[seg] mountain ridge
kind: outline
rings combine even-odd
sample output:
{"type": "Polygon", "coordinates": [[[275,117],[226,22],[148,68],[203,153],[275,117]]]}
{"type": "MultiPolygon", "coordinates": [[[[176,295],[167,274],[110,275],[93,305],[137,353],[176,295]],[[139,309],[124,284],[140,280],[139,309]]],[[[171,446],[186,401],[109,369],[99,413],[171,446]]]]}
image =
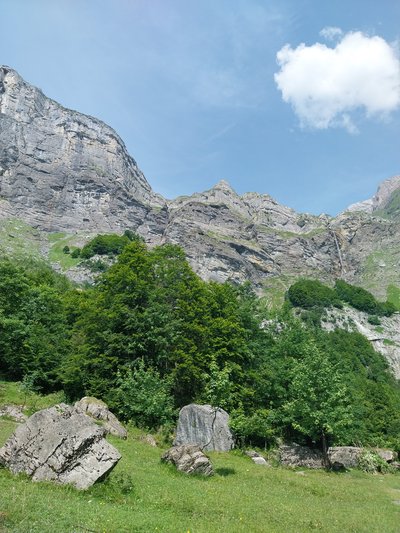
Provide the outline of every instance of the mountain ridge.
{"type": "Polygon", "coordinates": [[[63,232],[77,240],[102,232],[121,232],[128,228],[138,232],[150,246],[171,242],[183,247],[193,268],[205,279],[239,282],[250,280],[258,290],[288,283],[299,276],[316,277],[328,283],[339,277],[364,286],[381,297],[389,284],[400,285],[400,274],[397,269],[400,251],[398,215],[400,203],[400,175],[383,181],[372,199],[354,204],[335,217],[298,212],[280,204],[269,195],[252,192],[238,195],[227,181],[221,180],[209,190],[168,200],[155,193],[116,132],[100,120],[65,108],[28,83],[11,67],[0,66],[0,220],[16,218],[47,234],[63,232]]]}

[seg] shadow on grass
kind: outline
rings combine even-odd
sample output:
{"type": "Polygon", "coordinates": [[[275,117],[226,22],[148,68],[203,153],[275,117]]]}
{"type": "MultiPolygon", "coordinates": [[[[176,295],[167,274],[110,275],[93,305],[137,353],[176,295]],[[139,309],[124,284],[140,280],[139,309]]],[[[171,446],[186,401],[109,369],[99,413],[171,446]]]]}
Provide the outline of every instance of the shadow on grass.
{"type": "Polygon", "coordinates": [[[225,468],[221,467],[223,468],[217,468],[215,471],[216,474],[221,476],[226,477],[230,475],[236,474],[236,472],[234,468],[225,468]]]}

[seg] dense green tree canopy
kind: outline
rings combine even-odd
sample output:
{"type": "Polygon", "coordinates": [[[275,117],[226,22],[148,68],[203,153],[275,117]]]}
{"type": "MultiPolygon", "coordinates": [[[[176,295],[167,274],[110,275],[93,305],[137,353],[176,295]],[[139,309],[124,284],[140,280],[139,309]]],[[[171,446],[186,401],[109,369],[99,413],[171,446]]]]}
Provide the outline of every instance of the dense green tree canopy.
{"type": "Polygon", "coordinates": [[[365,308],[377,315],[377,302],[371,295],[338,281],[334,290],[312,280],[300,280],[291,287],[288,294],[289,302],[279,312],[269,313],[247,283],[241,286],[203,281],[193,272],[179,246],[166,245],[148,249],[140,238],[127,234],[122,237],[92,240],[93,249],[106,243],[124,243],[116,255],[115,261],[90,288],[76,288],[43,264],[0,260],[0,373],[4,378],[27,381],[43,392],[61,387],[72,400],[84,395],[95,395],[107,401],[119,416],[149,428],[173,422],[178,408],[192,401],[206,402],[226,408],[232,415],[232,426],[241,441],[265,445],[280,437],[317,446],[327,443],[386,445],[400,448],[400,389],[385,360],[361,334],[338,329],[328,333],[320,328],[321,308],[332,305],[355,304],[357,297],[365,308]],[[307,321],[296,318],[290,305],[306,307],[307,321]]]}

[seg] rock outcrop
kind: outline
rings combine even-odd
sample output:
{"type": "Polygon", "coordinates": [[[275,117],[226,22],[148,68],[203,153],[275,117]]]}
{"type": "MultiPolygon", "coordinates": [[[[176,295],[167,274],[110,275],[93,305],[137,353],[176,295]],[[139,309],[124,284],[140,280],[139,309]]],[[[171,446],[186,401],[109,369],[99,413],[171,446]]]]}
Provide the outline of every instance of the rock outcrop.
{"type": "Polygon", "coordinates": [[[10,469],[14,474],[25,473],[30,476],[36,481],[52,481],[64,484],[70,484],[79,489],[87,489],[100,478],[107,474],[116,464],[121,457],[118,451],[104,439],[105,429],[95,424],[91,418],[76,411],[74,407],[62,403],[51,408],[38,411],[27,420],[25,424],[19,425],[14,433],[0,450],[0,464],[10,469]]]}
{"type": "Polygon", "coordinates": [[[11,68],[4,66],[0,68],[0,209],[24,220],[33,226],[49,231],[72,231],[83,230],[92,232],[117,231],[126,228],[136,228],[152,218],[152,208],[162,209],[166,202],[154,193],[134,161],[128,154],[122,141],[111,128],[99,120],[65,108],[47,97],[38,89],[28,84],[11,68]]]}
{"type": "Polygon", "coordinates": [[[209,405],[203,405],[191,404],[184,407],[180,410],[176,436],[174,443],[175,446],[190,444],[199,446],[202,450],[213,451],[228,451],[232,449],[234,445],[234,440],[229,428],[229,415],[222,409],[213,407],[209,405]]]}
{"type": "Polygon", "coordinates": [[[305,467],[313,469],[324,468],[323,453],[319,450],[314,450],[310,448],[293,443],[289,445],[280,445],[278,452],[279,460],[282,465],[292,467],[305,467]]]}
{"type": "Polygon", "coordinates": [[[192,445],[182,445],[178,446],[175,446],[169,449],[162,457],[163,462],[174,464],[178,470],[187,474],[199,474],[205,476],[210,476],[214,474],[214,469],[209,459],[198,446],[192,445]]]}
{"type": "Polygon", "coordinates": [[[85,397],[75,403],[75,409],[80,412],[89,416],[96,420],[101,421],[106,432],[118,437],[125,439],[127,438],[127,430],[122,425],[117,418],[109,409],[106,403],[94,397],[85,397]]]}
{"type": "Polygon", "coordinates": [[[359,447],[349,446],[340,446],[336,447],[330,447],[328,450],[328,458],[330,463],[333,468],[357,468],[359,459],[363,452],[363,448],[359,447]]]}
{"type": "Polygon", "coordinates": [[[326,310],[326,314],[321,322],[321,327],[328,331],[333,331],[337,328],[360,333],[368,339],[376,351],[382,354],[387,361],[396,379],[400,379],[400,314],[396,313],[390,317],[379,317],[379,325],[374,325],[369,322],[370,316],[366,313],[355,309],[349,306],[346,306],[342,309],[331,308],[326,310]]]}

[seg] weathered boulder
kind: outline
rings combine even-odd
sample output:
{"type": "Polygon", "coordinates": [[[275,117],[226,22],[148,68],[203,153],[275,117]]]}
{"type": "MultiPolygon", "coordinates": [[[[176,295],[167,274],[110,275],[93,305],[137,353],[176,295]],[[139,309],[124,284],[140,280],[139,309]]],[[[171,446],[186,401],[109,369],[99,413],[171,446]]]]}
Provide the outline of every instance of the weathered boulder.
{"type": "Polygon", "coordinates": [[[328,458],[330,465],[334,468],[357,468],[358,464],[359,458],[363,452],[363,448],[359,447],[349,446],[339,446],[337,447],[330,447],[328,450],[328,458]]]}
{"type": "Polygon", "coordinates": [[[28,417],[23,412],[23,408],[25,408],[21,405],[15,405],[11,404],[9,405],[4,405],[0,407],[0,417],[5,417],[10,418],[15,421],[21,423],[26,421],[28,417]]]}
{"type": "Polygon", "coordinates": [[[147,444],[152,447],[157,447],[157,443],[154,437],[150,434],[145,434],[147,435],[142,435],[140,438],[140,440],[146,444],[147,444]]]}
{"type": "Polygon", "coordinates": [[[162,461],[165,462],[174,464],[178,470],[188,474],[200,474],[206,476],[211,476],[214,472],[213,467],[209,459],[202,451],[199,446],[193,445],[182,445],[178,446],[174,446],[167,450],[162,457],[162,461]]]}
{"type": "Polygon", "coordinates": [[[377,448],[373,450],[384,460],[389,463],[391,463],[397,459],[398,458],[398,454],[394,451],[390,449],[377,448]]]}
{"type": "Polygon", "coordinates": [[[194,444],[207,451],[228,451],[232,449],[234,445],[234,440],[228,424],[229,420],[229,416],[227,412],[220,408],[215,408],[209,405],[188,404],[180,410],[176,436],[174,443],[175,446],[186,444],[194,444]]]}
{"type": "Polygon", "coordinates": [[[81,412],[97,420],[101,421],[106,432],[121,438],[126,439],[127,437],[127,432],[114,414],[109,409],[106,403],[94,397],[85,397],[75,403],[75,409],[79,412],[81,412]]]}
{"type": "Polygon", "coordinates": [[[249,450],[245,452],[246,455],[250,457],[255,464],[266,466],[270,466],[269,464],[264,457],[257,452],[253,450],[249,450]]]}
{"type": "Polygon", "coordinates": [[[279,459],[282,465],[293,467],[305,467],[314,469],[323,468],[324,466],[323,455],[321,451],[313,449],[293,443],[290,445],[281,445],[279,448],[279,459]]]}
{"type": "Polygon", "coordinates": [[[36,481],[53,481],[63,484],[70,484],[79,489],[87,489],[97,480],[103,476],[115,466],[121,457],[118,451],[104,439],[105,431],[102,427],[97,425],[90,417],[78,412],[72,407],[65,404],[60,404],[51,408],[45,409],[37,412],[28,419],[25,424],[21,424],[0,450],[0,464],[8,468],[14,473],[26,473],[36,481]]]}

